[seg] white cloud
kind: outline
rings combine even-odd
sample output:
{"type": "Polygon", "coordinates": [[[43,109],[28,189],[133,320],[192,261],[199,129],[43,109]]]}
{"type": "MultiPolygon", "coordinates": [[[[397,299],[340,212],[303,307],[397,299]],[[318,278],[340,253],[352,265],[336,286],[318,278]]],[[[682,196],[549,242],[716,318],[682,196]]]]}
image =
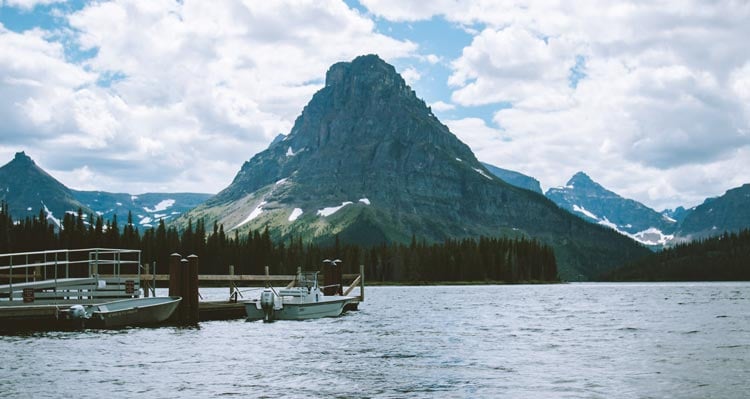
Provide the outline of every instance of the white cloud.
{"type": "Polygon", "coordinates": [[[414,55],[417,45],[378,33],[372,20],[334,0],[316,2],[164,1],[121,0],[90,3],[72,14],[55,11],[70,23],[64,44],[76,43],[82,51],[92,52],[95,56],[76,63],[67,58],[61,36],[38,30],[15,33],[0,27],[0,117],[4,122],[0,127],[0,152],[9,160],[14,152],[25,149],[73,187],[96,187],[103,190],[141,192],[158,190],[216,192],[228,185],[243,162],[265,147],[276,134],[289,131],[294,120],[315,91],[322,87],[326,69],[335,62],[348,61],[361,54],[376,53],[387,60],[414,55]],[[27,132],[27,137],[17,138],[17,132],[27,132]],[[84,165],[88,173],[79,173],[84,165]]]}
{"type": "Polygon", "coordinates": [[[67,0],[2,0],[0,2],[0,6],[16,7],[25,10],[31,10],[39,5],[48,5],[56,3],[61,3],[67,0]]]}
{"type": "Polygon", "coordinates": [[[401,76],[403,77],[407,84],[412,85],[416,82],[420,80],[421,76],[421,74],[414,68],[411,67],[407,68],[401,72],[401,76]]]}
{"type": "Polygon", "coordinates": [[[488,141],[485,134],[474,138],[458,132],[484,160],[534,175],[549,186],[563,184],[575,171],[600,172],[600,182],[614,190],[633,197],[655,207],[674,206],[710,196],[747,181],[746,166],[750,135],[750,60],[746,38],[750,36],[750,9],[744,2],[636,2],[552,3],[545,1],[474,1],[468,4],[436,1],[422,7],[390,0],[366,0],[362,2],[374,16],[406,21],[426,20],[438,16],[477,31],[472,41],[451,64],[452,72],[447,82],[453,87],[452,102],[467,107],[503,103],[492,119],[507,140],[488,141]],[[685,182],[694,177],[694,186],[685,182]]]}
{"type": "Polygon", "coordinates": [[[436,111],[447,111],[455,109],[455,105],[441,101],[437,101],[429,105],[431,108],[436,111]]]}

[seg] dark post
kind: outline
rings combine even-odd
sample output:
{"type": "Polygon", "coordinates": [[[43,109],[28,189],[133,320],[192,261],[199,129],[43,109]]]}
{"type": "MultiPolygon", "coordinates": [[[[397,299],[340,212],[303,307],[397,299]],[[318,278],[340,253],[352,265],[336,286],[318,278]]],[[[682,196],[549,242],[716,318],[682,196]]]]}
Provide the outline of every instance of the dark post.
{"type": "Polygon", "coordinates": [[[170,254],[169,265],[169,296],[182,296],[181,287],[181,280],[180,265],[181,255],[176,253],[170,254]]]}
{"type": "Polygon", "coordinates": [[[189,286],[189,289],[186,294],[190,299],[188,311],[188,315],[186,322],[193,324],[199,322],[199,285],[198,278],[199,260],[198,256],[193,254],[193,255],[188,256],[188,273],[187,278],[189,286]]]}
{"type": "MultiPolygon", "coordinates": [[[[144,276],[141,277],[140,285],[144,292],[144,297],[149,297],[150,295],[150,282],[147,278],[143,278],[144,276]]],[[[143,265],[144,273],[144,275],[147,276],[150,274],[149,271],[150,267],[148,263],[147,263],[143,265]]]]}
{"type": "Polygon", "coordinates": [[[189,323],[189,318],[191,302],[190,287],[189,264],[188,260],[183,258],[180,262],[181,275],[181,279],[180,283],[181,287],[182,299],[181,303],[178,309],[180,316],[179,323],[189,323]]]}
{"type": "MultiPolygon", "coordinates": [[[[182,293],[182,284],[181,255],[176,253],[170,254],[169,263],[169,296],[176,296],[185,297],[182,293]]],[[[178,308],[170,318],[170,321],[175,322],[180,322],[183,320],[181,316],[181,309],[183,305],[184,298],[178,306],[178,308]]]]}
{"type": "Polygon", "coordinates": [[[326,260],[323,264],[324,280],[325,282],[324,295],[340,295],[343,293],[341,284],[342,282],[342,268],[337,264],[341,261],[330,261],[326,260]]]}

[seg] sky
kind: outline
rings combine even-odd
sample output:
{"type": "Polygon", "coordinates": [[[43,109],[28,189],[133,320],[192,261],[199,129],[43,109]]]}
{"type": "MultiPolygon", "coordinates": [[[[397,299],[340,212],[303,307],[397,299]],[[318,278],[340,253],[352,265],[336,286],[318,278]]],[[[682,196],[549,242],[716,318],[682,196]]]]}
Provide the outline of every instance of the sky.
{"type": "Polygon", "coordinates": [[[485,162],[536,177],[545,189],[564,185],[572,175],[581,170],[608,189],[657,209],[696,205],[750,180],[750,1],[666,1],[595,1],[435,0],[431,1],[389,0],[206,1],[118,0],[110,1],[0,0],[0,165],[11,160],[16,152],[25,151],[35,162],[72,189],[135,193],[151,192],[217,192],[229,185],[243,163],[267,147],[275,135],[288,133],[305,104],[324,83],[325,72],[331,64],[374,52],[393,65],[438,117],[485,162]]]}

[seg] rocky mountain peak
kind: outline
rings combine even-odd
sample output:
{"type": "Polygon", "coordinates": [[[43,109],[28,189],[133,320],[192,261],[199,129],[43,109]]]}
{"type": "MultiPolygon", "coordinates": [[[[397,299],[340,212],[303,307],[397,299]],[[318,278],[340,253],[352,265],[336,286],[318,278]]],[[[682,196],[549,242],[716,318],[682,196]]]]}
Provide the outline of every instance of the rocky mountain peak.
{"type": "Polygon", "coordinates": [[[26,155],[24,151],[20,151],[15,154],[14,158],[14,162],[19,163],[23,163],[33,165],[35,164],[33,160],[27,155],[26,155]]]}
{"type": "Polygon", "coordinates": [[[582,171],[579,171],[571,177],[567,183],[568,187],[569,186],[577,187],[575,186],[585,187],[598,186],[598,184],[591,179],[587,174],[582,171]]]}
{"type": "Polygon", "coordinates": [[[342,88],[345,89],[355,86],[360,86],[369,88],[383,86],[390,86],[401,89],[405,88],[406,84],[403,78],[398,74],[393,66],[387,63],[378,56],[374,54],[358,56],[350,62],[340,62],[335,64],[330,67],[326,74],[326,87],[342,88]]]}

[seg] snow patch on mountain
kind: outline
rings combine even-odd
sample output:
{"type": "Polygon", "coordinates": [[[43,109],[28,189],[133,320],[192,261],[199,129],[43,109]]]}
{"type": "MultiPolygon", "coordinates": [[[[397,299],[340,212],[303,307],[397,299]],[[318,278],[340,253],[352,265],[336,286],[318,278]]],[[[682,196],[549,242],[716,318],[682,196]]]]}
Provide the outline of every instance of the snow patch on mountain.
{"type": "Polygon", "coordinates": [[[573,211],[581,213],[588,217],[598,221],[600,221],[600,220],[596,215],[582,207],[577,205],[573,205],[573,211]]]}
{"type": "Polygon", "coordinates": [[[247,218],[234,227],[232,229],[236,229],[253,220],[259,216],[263,213],[263,211],[262,207],[268,203],[266,201],[262,201],[248,216],[247,218]]]}
{"type": "Polygon", "coordinates": [[[317,211],[317,215],[325,217],[331,216],[332,215],[344,207],[352,204],[354,203],[350,201],[346,201],[341,203],[341,205],[333,207],[327,207],[317,211]]]}
{"type": "Polygon", "coordinates": [[[163,211],[169,208],[174,205],[176,201],[173,199],[167,199],[159,202],[153,209],[149,209],[148,207],[143,207],[143,208],[146,212],[153,213],[163,211]]]}
{"type": "Polygon", "coordinates": [[[293,222],[297,220],[303,213],[302,209],[298,208],[294,208],[288,219],[289,222],[293,222]]]}
{"type": "Polygon", "coordinates": [[[286,154],[287,157],[291,157],[293,156],[297,154],[293,151],[291,146],[289,146],[287,151],[286,154]]]}
{"type": "Polygon", "coordinates": [[[357,201],[366,205],[370,205],[371,204],[369,199],[365,198],[362,198],[357,201]]]}
{"type": "Polygon", "coordinates": [[[491,180],[492,180],[492,177],[491,177],[485,173],[485,172],[478,168],[473,168],[476,172],[488,179],[491,180]]]}
{"type": "Polygon", "coordinates": [[[52,213],[42,201],[43,208],[47,219],[50,220],[57,225],[58,228],[62,230],[62,226],[60,220],[54,217],[52,213]]]}

